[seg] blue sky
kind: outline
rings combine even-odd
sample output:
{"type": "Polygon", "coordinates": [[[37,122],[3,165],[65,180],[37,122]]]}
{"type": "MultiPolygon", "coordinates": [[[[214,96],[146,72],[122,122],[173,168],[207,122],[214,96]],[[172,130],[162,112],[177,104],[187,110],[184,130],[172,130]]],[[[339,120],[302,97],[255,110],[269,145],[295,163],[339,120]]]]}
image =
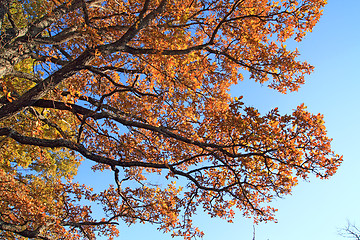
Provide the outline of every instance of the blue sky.
{"type": "MultiPolygon", "coordinates": [[[[344,155],[344,162],[336,174],[330,180],[322,180],[311,177],[310,182],[300,182],[298,186],[294,188],[293,194],[273,202],[273,206],[279,209],[276,215],[278,223],[272,223],[260,224],[256,226],[256,240],[339,240],[343,238],[337,235],[338,228],[346,225],[347,219],[360,225],[360,186],[360,145],[359,137],[360,101],[360,84],[359,80],[360,62],[360,0],[329,0],[323,16],[313,32],[308,34],[304,40],[296,45],[300,51],[302,60],[306,60],[315,66],[315,71],[311,76],[307,77],[305,85],[297,92],[283,95],[272,90],[246,79],[231,90],[234,96],[244,95],[244,102],[259,109],[262,114],[277,106],[282,113],[289,113],[298,105],[304,103],[312,113],[320,113],[324,114],[328,135],[334,139],[332,145],[336,153],[344,155]]],[[[199,212],[194,221],[205,233],[204,240],[252,240],[253,220],[243,218],[239,212],[233,224],[219,219],[213,219],[199,212]]],[[[140,239],[153,240],[164,240],[171,239],[170,235],[165,235],[156,230],[156,226],[139,224],[129,227],[125,226],[121,227],[120,240],[140,239]]]]}

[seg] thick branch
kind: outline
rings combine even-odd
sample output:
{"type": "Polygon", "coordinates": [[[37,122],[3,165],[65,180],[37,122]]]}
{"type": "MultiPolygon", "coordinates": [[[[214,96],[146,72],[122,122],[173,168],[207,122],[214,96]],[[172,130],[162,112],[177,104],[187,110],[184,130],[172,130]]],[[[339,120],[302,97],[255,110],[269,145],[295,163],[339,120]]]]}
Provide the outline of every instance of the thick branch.
{"type": "MultiPolygon", "coordinates": [[[[36,37],[53,23],[57,21],[67,13],[68,13],[82,7],[83,5],[83,1],[81,0],[73,0],[70,5],[66,3],[66,2],[54,9],[51,13],[44,16],[29,26],[28,29],[26,36],[29,38],[34,38],[36,37]]],[[[91,0],[86,2],[88,6],[92,6],[97,4],[103,1],[104,0],[91,0]]],[[[26,38],[21,38],[23,39],[18,39],[21,40],[26,40],[26,38]]]]}
{"type": "MultiPolygon", "coordinates": [[[[182,136],[169,130],[165,127],[161,126],[156,126],[141,122],[129,120],[113,112],[107,112],[103,111],[98,113],[83,107],[79,106],[75,104],[65,104],[65,103],[48,100],[40,100],[32,104],[32,106],[47,108],[54,108],[54,109],[71,111],[75,112],[79,114],[88,116],[94,119],[94,120],[98,120],[106,118],[111,119],[126,126],[140,128],[155,132],[167,137],[173,138],[189,144],[195,145],[203,149],[212,148],[218,150],[223,150],[223,154],[230,154],[231,158],[234,155],[222,149],[232,147],[232,145],[223,145],[211,143],[202,142],[197,140],[193,140],[182,136]]],[[[246,148],[250,148],[249,146],[238,144],[238,146],[246,148]]],[[[249,154],[239,155],[234,156],[236,157],[249,156],[249,154]]],[[[254,153],[251,155],[259,155],[254,153]]]]}
{"type": "Polygon", "coordinates": [[[13,224],[4,222],[5,221],[0,220],[0,230],[12,232],[17,234],[23,237],[30,238],[30,239],[35,238],[39,238],[45,240],[51,240],[54,238],[49,238],[45,236],[44,236],[40,233],[43,226],[41,226],[38,228],[34,230],[28,230],[29,222],[22,225],[13,224]]]}
{"type": "Polygon", "coordinates": [[[137,35],[137,33],[147,26],[148,26],[150,22],[156,18],[165,8],[165,6],[167,2],[167,0],[162,0],[157,8],[152,11],[147,15],[143,18],[140,19],[132,25],[120,39],[113,43],[105,45],[99,46],[98,49],[104,56],[111,54],[115,52],[122,51],[125,49],[127,43],[137,35]]]}
{"type": "MultiPolygon", "coordinates": [[[[95,53],[98,49],[103,55],[108,55],[123,49],[126,45],[135,35],[149,24],[157,15],[163,11],[166,4],[166,0],[163,0],[158,7],[147,15],[142,19],[134,23],[124,35],[116,42],[99,46],[98,47],[85,50],[78,58],[70,62],[25,93],[15,101],[7,104],[0,109],[0,121],[7,118],[11,117],[26,107],[31,105],[45,95],[49,91],[59,84],[65,79],[70,77],[76,73],[95,58],[95,53]]],[[[44,21],[41,26],[48,24],[50,20],[44,21]]],[[[34,32],[39,31],[40,27],[34,27],[34,32]]],[[[73,4],[77,2],[81,5],[81,1],[74,1],[73,4]]],[[[60,12],[64,10],[57,10],[60,12]]]]}
{"type": "Polygon", "coordinates": [[[68,140],[62,139],[43,139],[32,137],[25,136],[14,130],[10,128],[0,128],[0,136],[7,136],[13,139],[21,144],[37,146],[43,147],[58,148],[67,148],[75,151],[87,158],[98,163],[105,164],[109,166],[132,167],[140,167],[162,169],[168,169],[175,174],[185,177],[191,181],[199,188],[203,190],[219,192],[225,191],[237,184],[233,184],[220,188],[202,186],[195,178],[188,173],[177,170],[172,166],[166,163],[153,163],[136,161],[128,162],[123,161],[119,161],[103,156],[93,153],[88,150],[81,144],[72,142],[68,140]]]}

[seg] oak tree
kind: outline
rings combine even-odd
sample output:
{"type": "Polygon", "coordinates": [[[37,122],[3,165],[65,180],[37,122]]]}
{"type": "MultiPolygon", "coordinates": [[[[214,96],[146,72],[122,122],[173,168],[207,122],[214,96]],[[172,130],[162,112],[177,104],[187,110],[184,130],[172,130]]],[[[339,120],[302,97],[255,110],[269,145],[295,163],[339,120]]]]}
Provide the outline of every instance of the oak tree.
{"type": "Polygon", "coordinates": [[[309,114],[304,105],[298,106],[292,114],[280,115],[277,108],[262,116],[255,108],[245,106],[240,97],[232,98],[228,89],[242,79],[244,72],[250,72],[250,78],[283,93],[297,90],[304,82],[304,76],[312,72],[313,67],[305,62],[297,61],[298,51],[287,49],[285,42],[291,39],[299,41],[312,29],[319,19],[326,0],[141,0],[70,0],[66,1],[52,0],[25,1],[3,0],[0,4],[0,79],[1,83],[0,114],[1,157],[0,174],[0,236],[7,238],[68,239],[95,238],[97,234],[112,238],[118,235],[116,225],[120,220],[126,223],[145,222],[157,224],[160,230],[189,239],[204,234],[192,224],[192,215],[201,208],[213,217],[221,217],[231,222],[236,208],[256,221],[274,220],[275,209],[270,206],[270,201],[276,197],[290,193],[298,178],[308,178],[309,173],[325,179],[335,173],[342,159],[331,150],[331,139],[327,137],[322,115],[309,114]],[[101,192],[95,192],[89,187],[72,181],[80,160],[95,162],[93,169],[113,174],[115,184],[101,192]],[[100,203],[104,212],[104,218],[96,219],[91,210],[94,203],[100,203]],[[153,182],[154,176],[165,176],[161,182],[153,182]]]}

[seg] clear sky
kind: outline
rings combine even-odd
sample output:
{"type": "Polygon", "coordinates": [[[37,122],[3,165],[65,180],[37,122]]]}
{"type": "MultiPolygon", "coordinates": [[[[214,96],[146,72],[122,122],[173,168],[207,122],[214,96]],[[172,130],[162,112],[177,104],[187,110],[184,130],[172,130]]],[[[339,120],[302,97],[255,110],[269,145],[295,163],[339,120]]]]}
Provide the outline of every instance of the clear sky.
{"type": "MultiPolygon", "coordinates": [[[[359,79],[360,63],[360,0],[328,0],[328,4],[324,10],[324,14],[312,33],[308,34],[304,40],[296,45],[301,53],[301,59],[306,60],[315,66],[315,71],[307,80],[305,84],[298,92],[283,95],[249,80],[245,80],[231,90],[234,96],[244,95],[244,102],[257,108],[263,113],[274,107],[279,107],[280,113],[290,113],[297,105],[304,103],[312,113],[320,113],[324,114],[328,135],[334,139],[332,145],[335,152],[344,156],[344,162],[336,174],[330,180],[322,180],[312,178],[310,182],[300,182],[298,186],[294,188],[293,194],[277,200],[273,204],[278,210],[276,216],[279,223],[272,223],[260,224],[256,226],[256,240],[339,240],[344,239],[337,234],[338,228],[345,226],[348,220],[360,224],[360,130],[358,126],[360,117],[360,83],[359,79]]],[[[239,212],[233,224],[219,219],[212,219],[200,211],[194,221],[205,233],[204,240],[252,240],[253,223],[251,219],[245,219],[239,212]]],[[[122,226],[119,240],[135,240],[139,239],[154,240],[164,240],[171,239],[170,235],[165,235],[156,230],[156,226],[138,224],[131,227],[122,226]]]]}

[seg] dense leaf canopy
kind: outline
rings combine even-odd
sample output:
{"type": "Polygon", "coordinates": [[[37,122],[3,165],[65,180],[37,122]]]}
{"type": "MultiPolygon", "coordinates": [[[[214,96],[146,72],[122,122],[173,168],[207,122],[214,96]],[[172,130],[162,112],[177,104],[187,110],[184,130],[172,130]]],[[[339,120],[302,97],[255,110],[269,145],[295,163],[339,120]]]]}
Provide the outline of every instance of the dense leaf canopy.
{"type": "Polygon", "coordinates": [[[120,221],[130,224],[137,222],[157,223],[159,229],[189,239],[204,234],[192,224],[192,215],[201,208],[210,215],[232,220],[236,207],[246,216],[259,220],[274,220],[274,210],[269,204],[272,199],[289,193],[299,177],[306,179],[310,173],[323,178],[333,175],[341,162],[341,157],[333,153],[325,129],[322,115],[313,115],[301,104],[290,115],[280,115],[277,108],[262,116],[254,107],[246,107],[240,97],[232,98],[228,89],[243,78],[243,73],[248,72],[251,79],[283,93],[297,90],[304,82],[304,76],[312,72],[313,66],[296,59],[299,54],[297,50],[288,50],[285,44],[290,38],[299,41],[316,25],[326,0],[169,0],[43,0],[29,1],[5,0],[0,2],[1,37],[0,42],[0,145],[0,236],[9,239],[27,238],[48,239],[93,239],[99,234],[111,238],[118,235],[116,224],[120,221]],[[94,162],[93,170],[105,171],[114,176],[113,185],[101,192],[95,192],[89,187],[71,181],[81,160],[94,162]],[[103,206],[104,218],[97,219],[90,208],[95,202],[103,206]],[[157,174],[163,176],[161,183],[152,181],[157,174]]]}

